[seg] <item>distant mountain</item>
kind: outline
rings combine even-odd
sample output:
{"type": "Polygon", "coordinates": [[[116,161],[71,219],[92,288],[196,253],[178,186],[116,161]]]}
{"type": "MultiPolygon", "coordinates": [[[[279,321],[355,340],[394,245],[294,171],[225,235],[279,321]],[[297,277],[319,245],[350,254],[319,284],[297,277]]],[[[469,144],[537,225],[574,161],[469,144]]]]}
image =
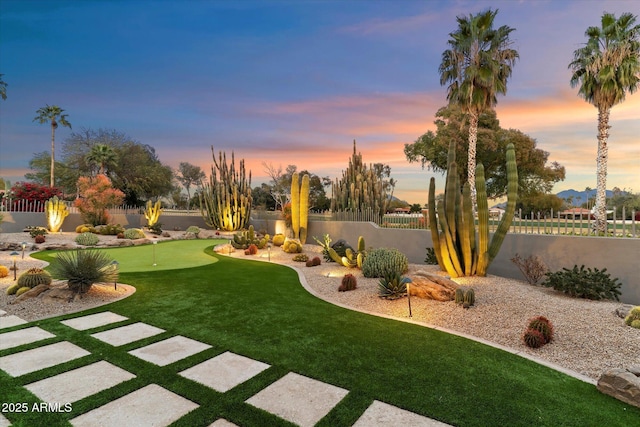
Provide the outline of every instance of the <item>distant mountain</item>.
{"type": "MultiPolygon", "coordinates": [[[[579,191],[571,189],[562,191],[556,194],[558,197],[565,200],[570,204],[574,206],[580,206],[585,203],[587,203],[587,200],[595,197],[596,193],[596,188],[589,191],[579,191]]],[[[606,190],[606,197],[609,198],[613,196],[613,190],[606,190]]]]}

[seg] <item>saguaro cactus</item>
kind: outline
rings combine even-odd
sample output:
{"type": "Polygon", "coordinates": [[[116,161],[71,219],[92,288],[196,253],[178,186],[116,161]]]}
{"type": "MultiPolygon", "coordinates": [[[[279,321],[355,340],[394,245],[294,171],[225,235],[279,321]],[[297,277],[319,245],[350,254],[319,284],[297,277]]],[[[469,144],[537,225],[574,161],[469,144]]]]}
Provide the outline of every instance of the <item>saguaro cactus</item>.
{"type": "Polygon", "coordinates": [[[63,201],[59,200],[56,195],[45,202],[45,210],[49,227],[49,232],[58,232],[63,224],[64,220],[69,214],[66,204],[63,201]]]}
{"type": "Polygon", "coordinates": [[[244,160],[240,160],[239,170],[236,172],[234,154],[231,155],[231,164],[227,166],[226,153],[220,152],[217,161],[213,146],[211,147],[214,164],[211,168],[211,174],[209,182],[204,182],[199,197],[201,213],[207,225],[215,229],[227,231],[234,231],[245,228],[248,224],[252,205],[251,186],[251,172],[249,171],[248,180],[245,171],[244,160]]]}
{"type": "Polygon", "coordinates": [[[477,275],[485,277],[488,267],[498,253],[505,236],[510,227],[515,211],[518,183],[517,167],[515,157],[515,149],[513,144],[508,144],[506,153],[508,186],[507,198],[507,208],[497,229],[489,240],[488,205],[483,164],[478,164],[476,170],[476,182],[478,213],[478,234],[477,239],[469,185],[465,183],[461,194],[455,159],[455,147],[452,140],[449,147],[447,178],[444,199],[436,204],[435,197],[435,179],[431,177],[428,202],[430,226],[435,255],[441,268],[453,277],[477,275]]]}
{"type": "Polygon", "coordinates": [[[303,175],[301,181],[298,173],[294,173],[292,176],[291,193],[291,210],[292,220],[291,218],[293,237],[295,239],[299,239],[302,245],[306,243],[308,227],[309,193],[310,178],[308,174],[303,175]]]}
{"type": "Polygon", "coordinates": [[[162,212],[161,203],[158,199],[154,205],[151,200],[147,200],[146,208],[144,211],[144,215],[147,220],[147,227],[151,227],[157,223],[162,212]]]}

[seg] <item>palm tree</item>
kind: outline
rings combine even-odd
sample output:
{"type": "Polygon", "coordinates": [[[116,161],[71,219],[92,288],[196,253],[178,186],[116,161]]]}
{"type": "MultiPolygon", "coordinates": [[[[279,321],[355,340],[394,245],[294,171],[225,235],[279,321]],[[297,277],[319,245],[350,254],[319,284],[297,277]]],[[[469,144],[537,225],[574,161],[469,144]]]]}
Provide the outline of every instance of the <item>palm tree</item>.
{"type": "Polygon", "coordinates": [[[7,84],[2,78],[2,76],[5,74],[0,74],[0,97],[4,100],[8,99],[7,98],[6,91],[7,84]]]}
{"type": "Polygon", "coordinates": [[[609,116],[611,108],[625,99],[626,92],[632,93],[637,90],[640,79],[640,25],[634,25],[637,17],[629,13],[623,13],[618,20],[614,14],[604,12],[601,21],[601,27],[589,27],[584,34],[589,38],[584,46],[574,51],[574,60],[568,65],[573,73],[570,82],[572,87],[579,87],[578,94],[598,109],[598,142],[596,171],[597,179],[595,210],[594,232],[605,233],[607,229],[606,212],[606,179],[607,173],[609,116]]]}
{"type": "Polygon", "coordinates": [[[96,165],[99,167],[98,174],[104,175],[107,167],[110,166],[116,165],[118,157],[117,153],[115,152],[113,148],[105,144],[96,144],[91,147],[91,151],[87,154],[86,159],[87,163],[91,165],[96,165]]]}
{"type": "Polygon", "coordinates": [[[50,182],[50,187],[54,187],[54,175],[55,153],[55,131],[58,126],[58,122],[62,125],[71,128],[71,124],[67,120],[67,114],[61,114],[65,111],[56,105],[50,106],[48,104],[44,107],[42,107],[36,111],[37,115],[32,121],[37,121],[41,124],[50,123],[51,127],[51,159],[50,182]]]}
{"type": "Polygon", "coordinates": [[[449,34],[448,49],[444,51],[439,69],[441,86],[449,83],[447,90],[447,98],[450,104],[457,104],[469,115],[468,180],[471,190],[474,209],[476,205],[475,173],[476,161],[476,146],[479,114],[497,105],[496,94],[506,94],[508,78],[512,75],[512,68],[519,55],[517,51],[511,48],[510,33],[515,30],[506,25],[494,30],[493,22],[498,10],[493,11],[490,9],[477,15],[457,16],[458,30],[449,34]]]}

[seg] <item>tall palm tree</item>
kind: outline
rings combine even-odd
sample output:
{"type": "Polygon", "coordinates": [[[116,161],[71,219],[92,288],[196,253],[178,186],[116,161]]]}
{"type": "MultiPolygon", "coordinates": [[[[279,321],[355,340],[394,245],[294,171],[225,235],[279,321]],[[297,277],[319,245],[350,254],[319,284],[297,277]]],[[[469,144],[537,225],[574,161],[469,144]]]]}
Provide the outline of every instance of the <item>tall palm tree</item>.
{"type": "Polygon", "coordinates": [[[91,165],[97,165],[99,169],[97,174],[105,174],[106,168],[117,164],[118,155],[113,148],[105,144],[96,144],[91,147],[91,151],[87,154],[86,159],[87,163],[91,165]]]}
{"type": "Polygon", "coordinates": [[[50,123],[51,127],[51,159],[50,182],[50,187],[54,187],[54,175],[55,153],[55,131],[59,124],[71,128],[71,124],[67,120],[67,114],[61,114],[65,111],[56,105],[50,106],[48,104],[44,107],[42,107],[36,111],[37,115],[32,121],[37,121],[41,124],[50,123]]]}
{"type": "Polygon", "coordinates": [[[510,34],[514,29],[504,25],[494,30],[493,23],[498,11],[489,9],[476,15],[457,16],[458,30],[449,34],[448,49],[444,51],[439,69],[441,86],[449,83],[447,90],[447,98],[450,104],[458,104],[469,115],[468,180],[471,190],[473,204],[475,210],[476,202],[475,176],[478,121],[480,113],[494,107],[497,103],[496,94],[506,94],[508,79],[511,75],[513,66],[519,55],[517,51],[511,48],[510,34]]]}
{"type": "Polygon", "coordinates": [[[632,93],[637,90],[640,79],[640,25],[634,25],[637,17],[629,13],[623,13],[618,20],[614,14],[604,12],[601,21],[601,27],[589,27],[584,34],[589,38],[584,46],[574,51],[574,60],[568,65],[573,73],[570,82],[572,87],[579,87],[578,94],[598,109],[598,142],[596,171],[597,179],[595,210],[595,220],[593,224],[593,230],[598,233],[605,233],[607,229],[606,212],[606,178],[607,174],[609,117],[611,108],[625,99],[626,92],[632,93]]]}

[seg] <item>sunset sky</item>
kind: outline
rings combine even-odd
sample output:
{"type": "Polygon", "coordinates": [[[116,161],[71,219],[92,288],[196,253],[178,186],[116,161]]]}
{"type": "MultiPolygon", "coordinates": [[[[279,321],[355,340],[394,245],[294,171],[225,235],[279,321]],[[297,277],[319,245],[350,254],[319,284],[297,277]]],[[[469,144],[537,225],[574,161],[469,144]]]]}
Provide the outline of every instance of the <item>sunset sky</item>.
{"type": "MultiPolygon", "coordinates": [[[[551,153],[549,159],[565,165],[568,177],[553,190],[596,188],[597,109],[577,96],[577,89],[570,88],[568,66],[574,51],[586,41],[585,29],[599,25],[602,12],[640,14],[637,1],[367,1],[363,0],[235,1],[188,0],[184,1],[64,1],[0,0],[0,72],[8,85],[6,101],[0,100],[0,176],[14,183],[23,179],[34,153],[50,150],[50,127],[33,122],[37,109],[48,104],[63,107],[74,129],[60,127],[55,135],[58,148],[73,130],[113,128],[155,148],[162,162],[176,168],[182,160],[201,166],[208,174],[212,162],[210,145],[244,159],[253,176],[252,187],[267,181],[261,162],[285,166],[292,164],[321,176],[339,177],[347,165],[355,138],[366,163],[388,163],[397,182],[395,195],[412,203],[426,203],[428,183],[432,173],[406,161],[402,147],[434,128],[434,113],[446,103],[446,88],[439,85],[438,67],[450,33],[457,28],[456,17],[499,8],[495,24],[513,26],[512,40],[520,55],[508,85],[507,96],[498,98],[497,115],[503,128],[516,128],[536,139],[539,147],[551,153]]],[[[640,193],[640,94],[636,92],[611,110],[608,188],[618,187],[640,193]]],[[[443,176],[436,174],[439,189],[443,187],[443,176]]]]}

